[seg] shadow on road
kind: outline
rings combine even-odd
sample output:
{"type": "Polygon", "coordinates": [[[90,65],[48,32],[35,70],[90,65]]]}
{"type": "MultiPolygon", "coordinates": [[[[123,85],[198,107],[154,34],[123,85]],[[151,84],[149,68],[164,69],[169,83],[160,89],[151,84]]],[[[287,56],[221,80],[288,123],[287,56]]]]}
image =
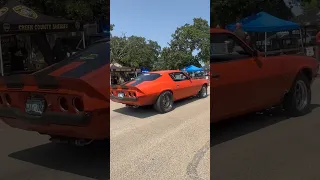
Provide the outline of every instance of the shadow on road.
{"type": "MultiPolygon", "coordinates": [[[[224,142],[226,142],[236,138],[253,132],[269,126],[273,125],[282,121],[290,119],[290,117],[285,116],[281,109],[274,109],[273,110],[267,111],[262,114],[253,114],[247,115],[240,117],[234,118],[216,123],[210,125],[210,147],[213,147],[224,142]]],[[[316,104],[311,104],[311,111],[319,107],[320,105],[316,104]]]]}
{"type": "Polygon", "coordinates": [[[101,143],[86,147],[74,147],[66,145],[61,145],[50,143],[38,146],[10,154],[9,157],[45,167],[48,168],[70,173],[76,174],[82,176],[101,180],[105,180],[109,179],[110,175],[110,141],[101,143]]]}
{"type": "MultiPolygon", "coordinates": [[[[132,116],[138,118],[148,118],[155,115],[160,114],[155,110],[154,110],[152,106],[145,106],[137,108],[123,107],[118,109],[112,110],[118,113],[123,114],[128,116],[132,116]]],[[[178,108],[185,105],[193,102],[198,100],[200,99],[196,97],[192,97],[190,98],[189,98],[181,100],[174,102],[174,108],[178,108]]],[[[211,98],[209,94],[207,98],[211,98]]]]}

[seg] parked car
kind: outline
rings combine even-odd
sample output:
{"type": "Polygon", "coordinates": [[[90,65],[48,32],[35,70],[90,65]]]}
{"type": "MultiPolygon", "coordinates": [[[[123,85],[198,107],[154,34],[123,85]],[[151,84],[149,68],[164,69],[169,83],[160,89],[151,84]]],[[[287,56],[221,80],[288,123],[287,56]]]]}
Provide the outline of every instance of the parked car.
{"type": "Polygon", "coordinates": [[[217,122],[229,118],[234,117],[248,113],[264,110],[278,105],[282,105],[284,110],[289,114],[293,116],[305,115],[310,110],[311,92],[310,87],[316,76],[319,68],[319,64],[314,58],[303,56],[276,56],[264,57],[256,50],[252,49],[232,33],[223,29],[211,29],[211,55],[210,59],[211,67],[211,85],[212,89],[211,100],[211,122],[217,122]]]}
{"type": "Polygon", "coordinates": [[[120,103],[125,104],[128,106],[136,107],[149,105],[153,105],[156,110],[161,113],[166,113],[172,110],[174,101],[182,99],[193,96],[197,96],[201,98],[207,97],[208,80],[204,79],[191,79],[188,75],[181,71],[177,70],[166,70],[164,71],[158,71],[146,73],[142,74],[133,80],[122,85],[112,86],[110,92],[111,100],[120,103]]]}
{"type": "Polygon", "coordinates": [[[72,143],[78,145],[86,145],[95,140],[101,140],[109,138],[109,117],[110,113],[109,82],[109,49],[110,47],[108,39],[98,41],[91,46],[67,59],[32,74],[28,75],[17,75],[0,77],[0,118],[7,124],[12,127],[30,131],[34,131],[51,136],[51,141],[72,143]]]}

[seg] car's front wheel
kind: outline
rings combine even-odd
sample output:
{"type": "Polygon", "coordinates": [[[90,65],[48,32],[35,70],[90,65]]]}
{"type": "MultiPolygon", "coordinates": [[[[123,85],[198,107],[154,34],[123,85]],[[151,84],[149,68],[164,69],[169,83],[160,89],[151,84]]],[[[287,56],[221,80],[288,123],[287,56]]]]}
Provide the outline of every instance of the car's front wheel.
{"type": "Polygon", "coordinates": [[[159,96],[155,104],[154,103],[154,107],[158,112],[162,113],[166,113],[172,110],[173,108],[173,94],[169,91],[164,91],[166,92],[162,92],[159,96]]]}
{"type": "Polygon", "coordinates": [[[207,95],[207,85],[203,85],[198,93],[198,97],[200,98],[204,98],[207,97],[208,93],[207,95]]]}
{"type": "Polygon", "coordinates": [[[301,74],[299,75],[298,75],[289,92],[285,98],[284,103],[284,108],[287,113],[291,116],[299,116],[307,114],[310,111],[311,95],[310,81],[309,80],[305,75],[301,74]]]}

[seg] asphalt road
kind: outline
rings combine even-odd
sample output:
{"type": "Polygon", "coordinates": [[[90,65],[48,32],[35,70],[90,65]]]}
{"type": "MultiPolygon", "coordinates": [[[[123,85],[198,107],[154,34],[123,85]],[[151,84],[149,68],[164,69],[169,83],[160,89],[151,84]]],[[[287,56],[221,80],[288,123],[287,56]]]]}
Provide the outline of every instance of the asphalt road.
{"type": "Polygon", "coordinates": [[[313,92],[312,99],[312,112],[302,117],[292,118],[285,117],[284,115],[276,110],[264,115],[253,115],[235,119],[215,125],[211,125],[211,158],[211,179],[216,180],[320,180],[320,173],[319,169],[320,165],[320,107],[320,80],[316,80],[312,88],[313,92]]]}
{"type": "Polygon", "coordinates": [[[0,180],[67,180],[86,180],[97,179],[101,180],[108,179],[109,175],[109,147],[102,145],[97,145],[90,147],[82,147],[58,146],[48,141],[49,137],[32,132],[23,131],[9,127],[0,120],[0,180]]]}
{"type": "Polygon", "coordinates": [[[174,111],[164,114],[159,114],[151,107],[134,109],[125,107],[124,105],[112,102],[111,105],[111,140],[110,151],[111,165],[110,173],[111,179],[124,180],[140,180],[149,179],[164,180],[203,179],[208,180],[210,173],[210,156],[209,152],[210,140],[210,125],[209,121],[210,113],[210,96],[204,99],[192,98],[176,102],[174,111]]]}

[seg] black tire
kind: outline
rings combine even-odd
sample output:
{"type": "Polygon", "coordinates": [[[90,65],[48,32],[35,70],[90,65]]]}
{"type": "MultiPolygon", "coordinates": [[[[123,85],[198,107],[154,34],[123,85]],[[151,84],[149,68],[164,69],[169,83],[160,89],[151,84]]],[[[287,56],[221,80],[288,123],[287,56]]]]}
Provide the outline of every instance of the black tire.
{"type": "Polygon", "coordinates": [[[283,105],[284,109],[289,116],[294,116],[292,117],[300,116],[304,115],[310,112],[311,94],[310,82],[308,78],[304,75],[303,74],[299,74],[296,78],[289,92],[284,99],[284,101],[283,105]],[[298,90],[299,86],[303,86],[299,88],[303,89],[302,90],[298,90]],[[300,91],[304,91],[301,94],[300,91]]]}
{"type": "Polygon", "coordinates": [[[155,104],[154,103],[154,107],[158,112],[162,113],[166,113],[172,110],[173,108],[173,94],[169,91],[164,91],[166,92],[162,92],[159,96],[155,104]]]}
{"type": "Polygon", "coordinates": [[[203,85],[198,93],[198,97],[201,98],[206,98],[208,94],[207,93],[207,85],[203,85]]]}

